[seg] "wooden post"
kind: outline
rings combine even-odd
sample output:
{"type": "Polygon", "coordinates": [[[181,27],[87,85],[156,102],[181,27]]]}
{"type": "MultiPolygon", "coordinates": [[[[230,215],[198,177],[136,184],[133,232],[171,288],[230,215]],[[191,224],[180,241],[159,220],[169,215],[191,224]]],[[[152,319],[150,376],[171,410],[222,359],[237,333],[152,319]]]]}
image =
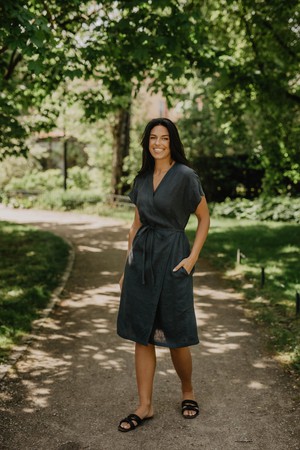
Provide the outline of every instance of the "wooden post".
{"type": "Polygon", "coordinates": [[[261,287],[262,289],[265,283],[265,268],[263,267],[261,267],[261,287]]]}
{"type": "Polygon", "coordinates": [[[300,313],[300,296],[299,292],[296,292],[296,315],[298,316],[300,313]]]}
{"type": "Polygon", "coordinates": [[[68,173],[67,156],[67,150],[68,144],[67,146],[67,141],[66,137],[64,137],[63,148],[63,187],[66,192],[67,188],[67,183],[68,173]]]}

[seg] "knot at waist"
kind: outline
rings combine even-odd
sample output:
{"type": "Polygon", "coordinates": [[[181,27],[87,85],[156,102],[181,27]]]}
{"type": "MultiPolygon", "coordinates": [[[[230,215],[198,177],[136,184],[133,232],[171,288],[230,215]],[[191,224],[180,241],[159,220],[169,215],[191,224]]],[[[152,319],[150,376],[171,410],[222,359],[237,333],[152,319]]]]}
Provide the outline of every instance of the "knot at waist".
{"type": "Polygon", "coordinates": [[[143,224],[141,228],[137,231],[139,236],[144,235],[143,249],[142,262],[142,285],[146,284],[146,273],[149,273],[150,283],[153,284],[155,283],[153,268],[153,251],[154,237],[155,233],[161,234],[166,237],[167,237],[176,233],[184,233],[183,229],[170,228],[166,227],[162,227],[150,224],[143,224]]]}

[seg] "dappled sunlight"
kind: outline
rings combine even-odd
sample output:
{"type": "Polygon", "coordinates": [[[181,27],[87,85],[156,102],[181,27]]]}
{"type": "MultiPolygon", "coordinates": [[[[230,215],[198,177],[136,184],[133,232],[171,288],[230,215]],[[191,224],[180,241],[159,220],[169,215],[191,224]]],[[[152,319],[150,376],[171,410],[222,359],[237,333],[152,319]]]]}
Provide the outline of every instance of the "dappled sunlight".
{"type": "Polygon", "coordinates": [[[176,371],[173,369],[168,369],[164,371],[160,370],[157,371],[157,374],[162,376],[165,377],[169,377],[171,375],[176,375],[176,371]]]}
{"type": "Polygon", "coordinates": [[[102,251],[102,249],[97,247],[93,247],[80,245],[77,247],[79,251],[88,251],[97,253],[101,253],[102,251]]]}
{"type": "Polygon", "coordinates": [[[263,389],[268,389],[269,387],[265,385],[258,381],[251,381],[248,385],[249,388],[254,389],[262,390],[263,389]]]}
{"type": "Polygon", "coordinates": [[[268,363],[266,361],[260,360],[258,361],[253,363],[253,367],[260,369],[264,369],[268,367],[268,363]]]}
{"type": "Polygon", "coordinates": [[[130,341],[122,341],[122,343],[116,346],[116,350],[118,351],[131,353],[133,356],[135,351],[134,347],[134,343],[133,343],[130,341]]]}
{"type": "MultiPolygon", "coordinates": [[[[116,323],[120,292],[118,283],[125,259],[127,247],[127,227],[110,219],[92,218],[90,224],[86,217],[70,219],[65,215],[46,213],[45,217],[50,218],[49,224],[35,220],[43,228],[55,229],[57,233],[71,238],[77,250],[73,271],[62,295],[61,302],[48,318],[41,321],[41,327],[25,355],[10,372],[0,393],[0,410],[5,420],[6,434],[12,439],[19,430],[27,430],[22,435],[22,447],[30,449],[45,448],[58,450],[63,442],[71,443],[68,448],[100,448],[102,436],[108,436],[115,449],[135,448],[135,437],[130,435],[124,447],[124,436],[117,435],[116,426],[122,416],[130,413],[137,401],[134,364],[134,343],[120,338],[116,333],[116,323]],[[80,442],[77,447],[71,447],[72,442],[80,442]],[[33,443],[32,436],[39,437],[33,443]]],[[[232,449],[242,448],[239,443],[251,442],[244,439],[247,430],[255,443],[254,431],[260,432],[260,418],[268,413],[273,404],[274,378],[269,375],[274,368],[274,362],[261,352],[262,345],[256,329],[243,313],[241,296],[233,292],[204,260],[200,260],[194,273],[195,309],[199,329],[200,345],[192,346],[195,391],[202,405],[202,429],[209,433],[221,433],[231,423],[236,437],[232,449]]],[[[157,417],[151,427],[141,427],[140,433],[144,433],[145,442],[151,442],[161,431],[161,418],[165,417],[175,434],[182,429],[187,437],[193,436],[200,422],[182,423],[180,411],[180,384],[171,360],[169,349],[161,347],[157,349],[157,369],[155,379],[155,404],[157,417]]],[[[163,449],[166,444],[163,438],[160,442],[163,449]]],[[[24,218],[29,217],[25,211],[24,218]]]]}
{"type": "Polygon", "coordinates": [[[247,332],[227,332],[225,333],[224,334],[224,338],[229,337],[234,337],[247,336],[251,336],[251,334],[247,332]]]}
{"type": "Polygon", "coordinates": [[[239,344],[229,343],[215,343],[209,342],[203,341],[205,342],[202,342],[203,347],[205,347],[206,348],[208,353],[214,353],[212,354],[219,353],[224,353],[231,350],[235,350],[239,348],[240,346],[239,344]]]}
{"type": "Polygon", "coordinates": [[[197,322],[201,329],[203,325],[205,325],[209,319],[212,319],[217,317],[217,314],[215,313],[207,313],[202,311],[198,309],[196,309],[195,313],[197,322]]]}

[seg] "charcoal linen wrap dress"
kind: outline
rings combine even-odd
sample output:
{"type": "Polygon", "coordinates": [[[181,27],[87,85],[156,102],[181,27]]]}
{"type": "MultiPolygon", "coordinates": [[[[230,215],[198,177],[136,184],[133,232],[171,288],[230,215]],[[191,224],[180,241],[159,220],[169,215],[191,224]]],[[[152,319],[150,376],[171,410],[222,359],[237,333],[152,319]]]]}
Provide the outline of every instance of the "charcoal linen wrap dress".
{"type": "Polygon", "coordinates": [[[190,245],[184,230],[191,214],[195,211],[204,194],[198,176],[191,168],[176,162],[167,172],[154,192],[153,187],[153,171],[136,178],[129,196],[138,209],[142,225],[135,235],[129,255],[126,262],[117,323],[117,333],[122,337],[144,345],[151,344],[172,348],[183,347],[199,343],[194,307],[192,271],[189,275],[183,267],[173,273],[173,268],[184,258],[190,255],[190,245]]]}

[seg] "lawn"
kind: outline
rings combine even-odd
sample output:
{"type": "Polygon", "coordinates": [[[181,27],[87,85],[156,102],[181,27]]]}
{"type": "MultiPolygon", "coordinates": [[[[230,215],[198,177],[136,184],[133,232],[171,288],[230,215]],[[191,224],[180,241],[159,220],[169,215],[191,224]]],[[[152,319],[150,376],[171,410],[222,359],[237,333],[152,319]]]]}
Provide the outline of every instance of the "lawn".
{"type": "MultiPolygon", "coordinates": [[[[242,290],[245,296],[247,305],[251,310],[255,320],[267,326],[271,344],[281,362],[300,370],[300,315],[296,316],[296,292],[300,292],[300,225],[274,222],[255,222],[243,220],[227,219],[214,219],[202,254],[212,262],[214,266],[224,272],[234,287],[238,290],[242,290]],[[239,265],[237,261],[237,252],[238,248],[244,256],[239,265]],[[265,272],[265,282],[263,286],[261,276],[263,267],[265,272]]],[[[194,218],[190,223],[187,231],[190,239],[192,239],[196,224],[194,218]]]]}
{"type": "Polygon", "coordinates": [[[39,311],[47,305],[52,292],[59,283],[60,279],[68,260],[69,247],[61,238],[48,232],[41,231],[32,227],[4,222],[0,222],[0,363],[6,360],[13,345],[19,342],[21,337],[31,330],[32,321],[39,317],[39,311]]]}

